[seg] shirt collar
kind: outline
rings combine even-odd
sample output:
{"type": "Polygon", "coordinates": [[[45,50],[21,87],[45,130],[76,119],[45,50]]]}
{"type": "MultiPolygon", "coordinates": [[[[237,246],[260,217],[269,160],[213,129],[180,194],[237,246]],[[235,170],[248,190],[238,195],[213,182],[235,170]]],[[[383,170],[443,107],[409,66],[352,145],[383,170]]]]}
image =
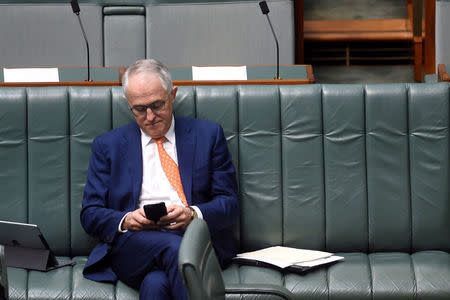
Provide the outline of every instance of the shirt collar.
{"type": "MultiPolygon", "coordinates": [[[[169,129],[165,135],[167,141],[172,144],[175,144],[175,120],[173,114],[170,128],[169,129]]],[[[152,142],[152,138],[147,134],[140,128],[141,133],[141,137],[142,145],[145,146],[152,142]]]]}

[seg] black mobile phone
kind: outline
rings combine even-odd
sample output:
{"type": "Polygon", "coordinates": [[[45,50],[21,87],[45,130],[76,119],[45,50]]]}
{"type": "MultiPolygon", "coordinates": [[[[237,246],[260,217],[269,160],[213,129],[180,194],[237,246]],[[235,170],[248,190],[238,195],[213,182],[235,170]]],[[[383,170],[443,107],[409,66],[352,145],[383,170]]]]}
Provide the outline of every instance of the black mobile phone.
{"type": "Polygon", "coordinates": [[[164,202],[160,202],[155,204],[150,204],[144,205],[143,209],[144,209],[146,216],[146,218],[155,222],[155,223],[158,222],[161,217],[167,215],[167,210],[164,202]]]}

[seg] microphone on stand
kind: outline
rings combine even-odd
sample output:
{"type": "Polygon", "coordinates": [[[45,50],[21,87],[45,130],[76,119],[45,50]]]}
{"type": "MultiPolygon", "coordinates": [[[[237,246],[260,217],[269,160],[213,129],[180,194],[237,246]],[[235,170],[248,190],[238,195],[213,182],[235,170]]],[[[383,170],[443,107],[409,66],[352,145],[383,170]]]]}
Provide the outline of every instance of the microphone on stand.
{"type": "Polygon", "coordinates": [[[77,0],[71,0],[71,4],[73,12],[74,13],[77,15],[78,19],[82,32],[86,44],[87,54],[87,65],[88,77],[87,81],[91,81],[90,76],[90,68],[89,49],[89,45],[84,28],[81,20],[79,14],[80,14],[80,10],[79,5],[77,0]]]}
{"type": "Polygon", "coordinates": [[[260,4],[259,5],[263,14],[266,15],[268,21],[273,35],[275,40],[277,53],[277,72],[275,80],[276,79],[281,79],[279,75],[279,46],[277,38],[273,28],[272,24],[268,15],[269,11],[266,1],[262,1],[258,3],[260,4]]]}

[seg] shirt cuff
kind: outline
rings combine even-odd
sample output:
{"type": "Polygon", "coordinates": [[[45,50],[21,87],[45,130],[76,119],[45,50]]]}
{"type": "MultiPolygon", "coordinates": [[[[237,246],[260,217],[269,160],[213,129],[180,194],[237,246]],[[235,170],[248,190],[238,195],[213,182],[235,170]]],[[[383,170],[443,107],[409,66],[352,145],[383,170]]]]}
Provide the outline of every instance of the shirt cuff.
{"type": "Polygon", "coordinates": [[[125,233],[129,230],[122,230],[121,227],[122,229],[122,224],[126,217],[130,212],[128,212],[128,213],[124,215],[119,224],[118,228],[118,232],[121,233],[125,233]]]}
{"type": "Polygon", "coordinates": [[[195,211],[197,213],[197,217],[200,219],[203,219],[203,216],[200,209],[196,206],[191,206],[195,211]]]}

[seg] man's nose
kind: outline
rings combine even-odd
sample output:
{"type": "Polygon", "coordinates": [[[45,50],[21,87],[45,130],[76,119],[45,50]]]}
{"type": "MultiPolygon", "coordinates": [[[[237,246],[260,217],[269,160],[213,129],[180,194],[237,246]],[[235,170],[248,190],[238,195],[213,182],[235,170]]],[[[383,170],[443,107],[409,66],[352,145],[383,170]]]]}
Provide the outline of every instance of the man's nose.
{"type": "Polygon", "coordinates": [[[146,116],[147,120],[153,120],[155,117],[155,115],[150,107],[147,107],[146,110],[146,116]]]}

